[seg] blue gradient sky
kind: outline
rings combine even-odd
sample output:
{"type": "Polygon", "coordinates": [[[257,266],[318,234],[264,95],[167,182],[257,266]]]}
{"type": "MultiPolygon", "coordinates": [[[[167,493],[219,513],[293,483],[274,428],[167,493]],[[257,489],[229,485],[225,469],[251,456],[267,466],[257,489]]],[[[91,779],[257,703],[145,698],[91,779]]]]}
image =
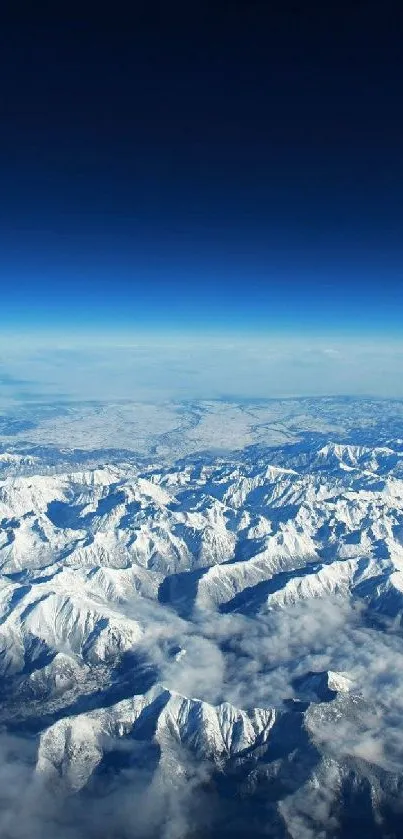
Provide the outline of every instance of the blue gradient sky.
{"type": "Polygon", "coordinates": [[[193,247],[193,254],[175,253],[166,253],[160,243],[149,241],[150,254],[146,254],[144,244],[125,256],[114,247],[105,253],[105,243],[100,243],[96,254],[63,252],[43,257],[5,259],[2,268],[5,278],[1,301],[7,310],[7,327],[10,331],[31,328],[52,329],[107,330],[115,334],[119,327],[126,332],[132,327],[134,335],[145,331],[218,333],[239,331],[243,334],[317,334],[400,335],[402,319],[402,294],[399,265],[389,265],[382,259],[337,258],[299,253],[295,247],[292,254],[267,254],[247,258],[217,254],[208,258],[202,245],[193,247]]]}
{"type": "Polygon", "coordinates": [[[401,332],[403,285],[401,122],[402,15],[392,6],[367,3],[364,16],[358,4],[283,4],[273,11],[271,3],[136,4],[130,20],[120,13],[75,21],[56,8],[41,16],[40,9],[22,21],[10,11],[2,26],[0,49],[2,77],[8,80],[4,96],[0,145],[0,273],[3,329],[14,335],[41,330],[63,334],[150,333],[368,336],[395,339],[401,332]]]}

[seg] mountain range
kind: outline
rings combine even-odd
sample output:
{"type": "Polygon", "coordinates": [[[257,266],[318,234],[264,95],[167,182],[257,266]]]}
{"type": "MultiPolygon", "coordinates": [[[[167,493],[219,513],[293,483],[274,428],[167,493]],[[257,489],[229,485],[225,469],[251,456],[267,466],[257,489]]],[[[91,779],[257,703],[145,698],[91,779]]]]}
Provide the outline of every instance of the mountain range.
{"type": "Polygon", "coordinates": [[[272,446],[256,443],[226,452],[200,450],[175,459],[115,450],[110,460],[92,450],[92,461],[67,447],[51,460],[36,443],[4,444],[1,457],[0,506],[0,719],[8,766],[29,765],[24,818],[14,818],[19,801],[9,792],[5,798],[2,836],[39,836],[49,823],[54,836],[72,837],[72,813],[84,836],[242,837],[246,835],[296,839],[319,837],[398,837],[402,827],[403,743],[400,728],[403,694],[401,636],[403,617],[403,445],[400,437],[379,432],[380,444],[375,446],[373,423],[367,435],[362,427],[355,442],[312,433],[272,446]],[[32,804],[39,796],[49,804],[45,814],[32,804]]]}

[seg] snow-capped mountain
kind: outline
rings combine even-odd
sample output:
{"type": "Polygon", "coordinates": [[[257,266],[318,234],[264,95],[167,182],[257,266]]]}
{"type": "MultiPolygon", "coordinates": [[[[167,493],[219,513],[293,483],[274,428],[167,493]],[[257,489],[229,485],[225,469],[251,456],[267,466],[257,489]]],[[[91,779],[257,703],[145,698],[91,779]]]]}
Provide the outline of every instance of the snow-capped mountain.
{"type": "MultiPolygon", "coordinates": [[[[370,836],[397,836],[403,780],[403,753],[397,720],[400,709],[400,635],[403,617],[403,451],[398,439],[373,446],[373,428],[366,443],[361,430],[358,441],[315,438],[269,447],[256,444],[224,455],[206,451],[169,462],[153,457],[146,462],[126,453],[100,462],[94,449],[93,463],[67,450],[52,462],[35,447],[22,453],[12,447],[1,455],[0,508],[0,620],[1,722],[5,732],[27,736],[35,745],[35,784],[81,802],[116,795],[116,784],[124,790],[125,807],[131,786],[142,795],[183,798],[184,785],[191,783],[195,800],[207,799],[215,811],[211,821],[189,820],[189,801],[185,823],[176,820],[172,835],[267,835],[275,837],[354,836],[354,813],[370,836]]],[[[140,822],[130,835],[160,835],[158,826],[140,822]]],[[[108,815],[104,835],[126,835],[108,815]]]]}

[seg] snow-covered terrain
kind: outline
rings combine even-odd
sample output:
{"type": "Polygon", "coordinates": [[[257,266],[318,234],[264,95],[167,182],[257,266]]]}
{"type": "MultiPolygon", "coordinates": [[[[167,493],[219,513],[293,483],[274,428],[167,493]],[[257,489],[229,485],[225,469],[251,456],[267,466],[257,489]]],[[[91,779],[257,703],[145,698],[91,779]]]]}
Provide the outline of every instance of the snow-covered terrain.
{"type": "Polygon", "coordinates": [[[265,835],[280,838],[355,836],[400,837],[403,783],[403,417],[402,403],[328,399],[246,404],[214,403],[171,405],[154,414],[145,406],[114,406],[42,416],[3,435],[0,462],[0,673],[3,776],[26,779],[25,818],[16,819],[19,797],[5,787],[1,837],[40,836],[48,828],[53,836],[165,837],[265,835]],[[47,801],[45,813],[32,802],[47,801]],[[119,414],[122,428],[113,424],[119,414]]]}

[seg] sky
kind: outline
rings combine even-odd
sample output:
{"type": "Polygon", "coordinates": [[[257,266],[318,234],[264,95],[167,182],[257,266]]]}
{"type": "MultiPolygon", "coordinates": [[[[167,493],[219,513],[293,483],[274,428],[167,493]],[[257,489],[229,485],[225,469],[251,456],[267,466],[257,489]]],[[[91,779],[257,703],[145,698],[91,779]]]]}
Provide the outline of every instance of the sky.
{"type": "Polygon", "coordinates": [[[58,5],[24,11],[5,5],[0,30],[0,67],[3,81],[0,145],[0,277],[4,331],[19,337],[28,331],[91,334],[151,334],[334,335],[398,338],[402,312],[402,128],[401,113],[403,13],[398,4],[222,2],[119,4],[95,15],[58,5]]]}

